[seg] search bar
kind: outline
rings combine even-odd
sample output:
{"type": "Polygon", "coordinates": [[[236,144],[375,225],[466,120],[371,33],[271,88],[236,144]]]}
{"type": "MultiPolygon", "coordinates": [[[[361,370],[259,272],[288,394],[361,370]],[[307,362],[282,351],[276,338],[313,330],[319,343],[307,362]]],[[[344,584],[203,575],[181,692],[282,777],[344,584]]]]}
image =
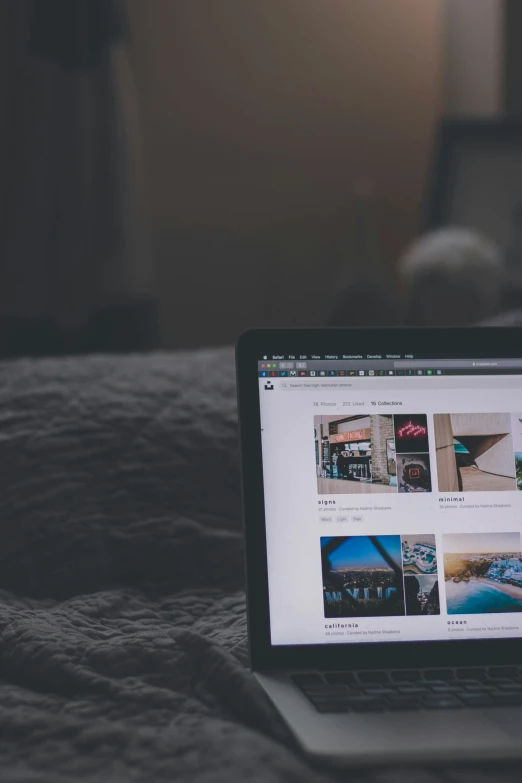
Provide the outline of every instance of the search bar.
{"type": "Polygon", "coordinates": [[[374,378],[368,377],[356,379],[352,382],[333,379],[316,381],[311,379],[291,380],[274,379],[274,388],[284,392],[316,392],[334,393],[340,391],[352,392],[371,391],[381,394],[399,391],[420,391],[424,393],[434,392],[439,393],[441,389],[522,389],[522,376],[517,375],[509,376],[425,376],[374,378]]]}
{"type": "Polygon", "coordinates": [[[285,391],[298,391],[323,389],[327,390],[348,389],[355,389],[354,385],[350,382],[320,381],[315,382],[304,381],[298,382],[288,381],[280,382],[280,388],[285,391]]]}

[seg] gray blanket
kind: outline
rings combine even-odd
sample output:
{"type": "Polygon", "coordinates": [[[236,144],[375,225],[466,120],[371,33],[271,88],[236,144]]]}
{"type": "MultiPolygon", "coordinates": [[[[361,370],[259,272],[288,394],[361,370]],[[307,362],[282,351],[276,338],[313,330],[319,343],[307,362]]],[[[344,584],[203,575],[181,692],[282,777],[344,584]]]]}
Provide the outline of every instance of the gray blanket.
{"type": "Polygon", "coordinates": [[[339,775],[314,769],[298,753],[287,732],[247,670],[235,391],[232,350],[226,349],[194,353],[140,357],[101,357],[4,363],[0,365],[0,780],[23,781],[253,781],[371,780],[376,781],[447,781],[518,780],[517,767],[446,770],[376,770],[339,775]]]}

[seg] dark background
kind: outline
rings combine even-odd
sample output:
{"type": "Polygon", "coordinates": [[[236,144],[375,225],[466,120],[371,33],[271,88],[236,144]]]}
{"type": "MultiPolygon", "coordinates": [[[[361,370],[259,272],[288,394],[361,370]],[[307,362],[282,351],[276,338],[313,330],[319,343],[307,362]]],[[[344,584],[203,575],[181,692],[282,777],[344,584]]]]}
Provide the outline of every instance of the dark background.
{"type": "Polygon", "coordinates": [[[493,117],[518,114],[522,105],[516,21],[521,9],[515,0],[335,0],[232,0],[185,2],[166,0],[0,0],[0,204],[0,352],[8,355],[190,347],[230,343],[248,326],[325,325],[339,309],[348,320],[358,303],[364,321],[371,323],[404,295],[395,267],[402,250],[423,230],[423,210],[437,124],[444,116],[493,117]],[[373,252],[370,278],[386,285],[366,286],[363,301],[349,290],[369,261],[353,237],[357,216],[353,192],[366,192],[373,252]]]}

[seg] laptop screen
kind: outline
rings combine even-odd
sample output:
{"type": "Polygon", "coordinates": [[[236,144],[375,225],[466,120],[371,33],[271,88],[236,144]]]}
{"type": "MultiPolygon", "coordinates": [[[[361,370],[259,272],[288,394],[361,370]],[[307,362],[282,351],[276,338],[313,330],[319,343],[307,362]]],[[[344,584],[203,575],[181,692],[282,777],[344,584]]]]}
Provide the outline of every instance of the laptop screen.
{"type": "Polygon", "coordinates": [[[522,359],[428,359],[411,355],[285,355],[258,356],[271,642],[275,645],[441,640],[522,636],[522,359]]]}

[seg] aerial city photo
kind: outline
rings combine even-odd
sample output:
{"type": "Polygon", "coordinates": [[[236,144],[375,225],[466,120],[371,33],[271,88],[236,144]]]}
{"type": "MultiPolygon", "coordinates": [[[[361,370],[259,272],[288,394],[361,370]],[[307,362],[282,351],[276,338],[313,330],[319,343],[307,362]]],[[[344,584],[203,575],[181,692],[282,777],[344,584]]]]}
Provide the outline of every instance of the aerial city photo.
{"type": "Polygon", "coordinates": [[[421,534],[419,535],[402,535],[402,558],[404,573],[406,615],[440,614],[437,556],[434,534],[421,534]]]}
{"type": "Polygon", "coordinates": [[[520,533],[481,533],[447,534],[443,536],[445,587],[448,614],[497,613],[522,611],[522,558],[520,533]]]}
{"type": "Polygon", "coordinates": [[[404,593],[401,551],[401,540],[399,535],[382,535],[375,536],[321,537],[321,547],[324,607],[325,617],[361,617],[405,615],[404,593]]]}
{"type": "Polygon", "coordinates": [[[437,572],[437,560],[435,538],[434,534],[423,534],[419,535],[412,535],[402,536],[402,541],[403,563],[405,573],[422,574],[432,574],[437,572]]]}

